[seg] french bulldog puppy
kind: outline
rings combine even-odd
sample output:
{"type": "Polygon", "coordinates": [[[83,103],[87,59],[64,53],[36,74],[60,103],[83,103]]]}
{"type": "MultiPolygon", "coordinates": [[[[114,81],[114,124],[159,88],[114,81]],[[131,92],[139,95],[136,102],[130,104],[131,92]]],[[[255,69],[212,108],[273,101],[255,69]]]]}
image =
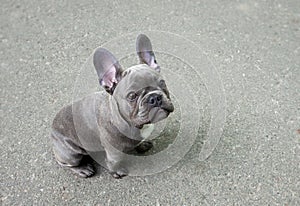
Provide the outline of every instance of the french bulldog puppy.
{"type": "Polygon", "coordinates": [[[141,130],[145,124],[155,123],[167,117],[174,109],[165,82],[160,74],[160,68],[157,64],[150,40],[147,36],[140,34],[137,39],[136,46],[136,50],[141,64],[136,65],[126,69],[123,69],[116,59],[110,52],[103,48],[99,48],[94,52],[93,61],[99,80],[100,85],[107,91],[94,93],[61,109],[54,119],[50,136],[53,143],[54,154],[57,162],[61,165],[69,168],[78,175],[82,177],[89,177],[95,174],[95,168],[90,164],[82,160],[92,152],[96,152],[99,150],[104,150],[106,155],[106,163],[110,173],[116,178],[121,178],[129,174],[125,166],[121,164],[124,154],[134,150],[142,153],[147,151],[152,148],[152,143],[148,141],[143,141],[141,130]]]}

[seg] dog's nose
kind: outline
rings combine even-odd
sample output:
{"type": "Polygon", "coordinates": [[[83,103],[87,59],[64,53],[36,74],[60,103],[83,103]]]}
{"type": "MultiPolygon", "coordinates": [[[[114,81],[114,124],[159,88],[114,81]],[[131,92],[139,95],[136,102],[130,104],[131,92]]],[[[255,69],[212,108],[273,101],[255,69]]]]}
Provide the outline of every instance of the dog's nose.
{"type": "Polygon", "coordinates": [[[162,95],[158,94],[153,94],[149,97],[148,102],[149,104],[154,107],[160,107],[162,104],[162,95]]]}

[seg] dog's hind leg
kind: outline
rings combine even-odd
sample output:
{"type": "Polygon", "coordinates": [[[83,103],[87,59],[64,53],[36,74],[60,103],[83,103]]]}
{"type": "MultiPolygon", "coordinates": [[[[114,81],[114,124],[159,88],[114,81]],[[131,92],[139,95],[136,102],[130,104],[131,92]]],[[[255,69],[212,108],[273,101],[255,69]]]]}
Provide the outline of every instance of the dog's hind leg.
{"type": "Polygon", "coordinates": [[[89,161],[88,160],[86,151],[75,144],[68,138],[66,137],[61,137],[59,136],[63,135],[52,130],[51,137],[53,144],[53,149],[55,157],[57,161],[61,166],[66,167],[70,169],[76,174],[84,178],[92,176],[95,174],[95,169],[91,162],[89,161]]]}

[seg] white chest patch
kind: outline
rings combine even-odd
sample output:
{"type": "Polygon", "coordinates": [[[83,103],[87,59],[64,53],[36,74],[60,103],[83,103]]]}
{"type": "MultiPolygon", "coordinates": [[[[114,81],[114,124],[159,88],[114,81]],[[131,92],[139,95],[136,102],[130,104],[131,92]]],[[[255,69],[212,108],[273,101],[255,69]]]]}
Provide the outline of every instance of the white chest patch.
{"type": "Polygon", "coordinates": [[[141,130],[140,129],[141,135],[142,136],[144,140],[148,138],[150,136],[154,129],[154,124],[147,124],[146,126],[145,124],[141,130]]]}

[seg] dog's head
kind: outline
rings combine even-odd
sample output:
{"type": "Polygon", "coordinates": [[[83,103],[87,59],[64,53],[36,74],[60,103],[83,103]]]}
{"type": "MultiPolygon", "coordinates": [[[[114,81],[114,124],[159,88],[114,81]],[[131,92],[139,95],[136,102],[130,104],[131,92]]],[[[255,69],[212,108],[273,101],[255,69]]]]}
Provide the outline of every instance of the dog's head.
{"type": "Polygon", "coordinates": [[[124,71],[117,60],[110,52],[103,48],[100,48],[95,51],[93,60],[99,79],[100,85],[110,94],[111,94],[117,105],[118,111],[123,118],[137,127],[140,128],[145,124],[157,122],[167,117],[175,109],[170,99],[169,92],[163,78],[160,74],[160,68],[157,64],[150,40],[147,36],[142,34],[137,37],[136,47],[137,53],[141,64],[129,68],[124,71]]]}

